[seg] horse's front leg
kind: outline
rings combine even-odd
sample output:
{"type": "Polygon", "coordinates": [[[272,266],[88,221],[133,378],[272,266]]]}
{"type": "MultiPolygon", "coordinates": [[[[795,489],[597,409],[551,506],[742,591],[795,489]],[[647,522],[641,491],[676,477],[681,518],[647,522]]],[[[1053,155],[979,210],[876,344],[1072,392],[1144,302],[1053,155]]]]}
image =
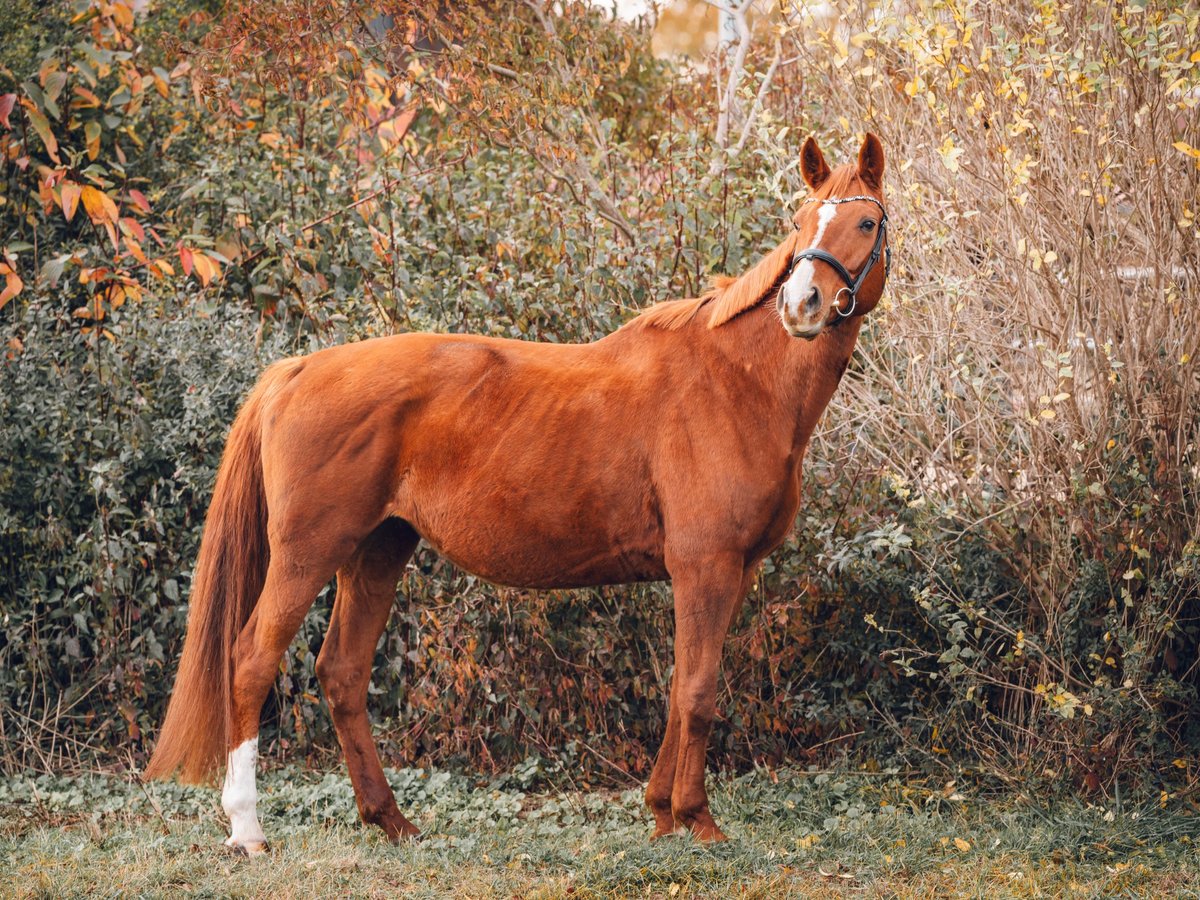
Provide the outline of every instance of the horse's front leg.
{"type": "MultiPolygon", "coordinates": [[[[716,709],[717,680],[724,640],[734,613],[740,606],[746,581],[744,558],[737,553],[682,561],[672,566],[675,615],[675,672],[671,695],[672,719],[678,714],[677,732],[668,735],[663,752],[675,751],[670,800],[671,815],[676,829],[688,829],[701,841],[718,841],[726,839],[710,813],[705,784],[705,766],[707,745],[716,709]]],[[[666,764],[661,753],[655,772],[663,780],[658,768],[666,764]]],[[[651,791],[657,785],[652,774],[651,791]]],[[[647,797],[653,809],[655,798],[647,797]]],[[[663,831],[661,820],[656,834],[663,831]]]]}

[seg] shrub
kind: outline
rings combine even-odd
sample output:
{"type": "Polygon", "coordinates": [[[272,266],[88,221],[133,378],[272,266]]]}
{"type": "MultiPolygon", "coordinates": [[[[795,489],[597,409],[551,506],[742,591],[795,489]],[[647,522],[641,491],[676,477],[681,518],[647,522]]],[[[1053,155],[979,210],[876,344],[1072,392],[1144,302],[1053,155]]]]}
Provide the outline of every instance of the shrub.
{"type": "MultiPolygon", "coordinates": [[[[133,38],[168,30],[164,13],[128,20],[113,5],[73,26],[113,59],[104,116],[87,106],[50,116],[45,91],[87,83],[79,44],[63,39],[33,81],[13,80],[24,101],[3,141],[9,198],[0,210],[10,265],[26,285],[0,312],[8,354],[0,374],[1,707],[9,767],[141,759],[160,717],[183,629],[188,579],[220,444],[238,401],[266,361],[339,341],[412,329],[478,332],[559,341],[593,339],[652,301],[697,293],[713,271],[738,272],[778,241],[798,192],[793,137],[811,128],[835,145],[863,126],[885,138],[896,261],[888,295],[808,453],[805,503],[792,539],[766,563],[730,639],[714,746],[721,762],[741,765],[852,752],[864,761],[1071,775],[1093,790],[1120,773],[1193,764],[1198,582],[1196,366],[1196,170],[1197,16],[1187,9],[1041,4],[1034,12],[927,2],[831,23],[776,19],[777,55],[752,48],[740,90],[744,113],[774,72],[742,147],[718,142],[713,122],[736,108],[709,73],[652,60],[648,34],[585,6],[488,8],[436,53],[338,30],[338,3],[310,39],[253,27],[288,4],[235,4],[217,21],[191,6],[170,13],[188,45],[133,38]],[[62,186],[89,183],[118,209],[67,222],[62,186]],[[205,35],[239,51],[220,65],[204,52],[205,35]],[[59,162],[31,124],[37,111],[57,139],[59,162]],[[100,150],[91,160],[88,122],[100,124],[100,150]]],[[[540,752],[592,777],[645,771],[661,737],[670,667],[670,593],[662,586],[534,595],[491,588],[422,550],[405,574],[392,626],[379,646],[371,698],[388,755],[403,762],[502,766],[540,752]]],[[[319,752],[334,742],[312,669],[328,616],[328,591],[303,626],[271,700],[264,749],[319,752]]],[[[439,24],[395,3],[393,19],[437,42],[439,24]]]]}

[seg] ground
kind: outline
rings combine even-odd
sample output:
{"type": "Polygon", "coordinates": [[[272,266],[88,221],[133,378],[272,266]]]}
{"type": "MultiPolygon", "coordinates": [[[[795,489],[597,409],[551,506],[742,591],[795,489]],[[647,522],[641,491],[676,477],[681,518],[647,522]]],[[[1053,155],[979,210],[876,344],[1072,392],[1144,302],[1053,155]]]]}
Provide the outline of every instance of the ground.
{"type": "Polygon", "coordinates": [[[273,849],[265,859],[240,859],[220,847],[225,825],[216,791],[154,784],[148,787],[112,775],[65,778],[9,776],[0,783],[0,893],[15,897],[203,894],[219,896],[540,897],[604,898],[629,897],[1200,897],[1200,817],[1186,800],[1149,794],[1142,802],[1091,803],[1067,797],[1049,803],[1011,786],[881,773],[765,772],[711,779],[713,807],[732,840],[711,848],[682,837],[648,844],[651,825],[638,790],[533,792],[541,771],[535,761],[495,780],[413,769],[388,771],[404,811],[425,831],[421,841],[393,846],[357,823],[347,777],[288,769],[265,774],[259,808],[273,849]]]}

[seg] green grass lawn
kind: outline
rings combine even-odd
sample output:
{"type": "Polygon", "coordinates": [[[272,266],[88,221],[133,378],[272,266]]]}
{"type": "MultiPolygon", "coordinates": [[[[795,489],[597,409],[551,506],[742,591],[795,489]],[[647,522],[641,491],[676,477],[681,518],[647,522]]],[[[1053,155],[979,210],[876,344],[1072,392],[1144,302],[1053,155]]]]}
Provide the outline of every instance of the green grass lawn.
{"type": "Polygon", "coordinates": [[[1092,805],[1068,798],[1051,803],[1010,790],[879,775],[756,772],[742,777],[717,776],[711,783],[713,808],[732,840],[711,848],[681,837],[648,844],[651,828],[639,791],[538,793],[525,789],[534,771],[528,767],[492,782],[444,772],[389,771],[403,809],[425,832],[420,841],[393,847],[357,823],[349,781],[342,772],[273,771],[260,780],[260,811],[273,850],[263,859],[236,858],[221,846],[225,826],[216,791],[131,783],[116,777],[9,778],[0,782],[0,889],[3,896],[171,895],[186,891],[206,896],[617,897],[1025,897],[1200,896],[1200,819],[1192,805],[1179,801],[1092,805]]]}

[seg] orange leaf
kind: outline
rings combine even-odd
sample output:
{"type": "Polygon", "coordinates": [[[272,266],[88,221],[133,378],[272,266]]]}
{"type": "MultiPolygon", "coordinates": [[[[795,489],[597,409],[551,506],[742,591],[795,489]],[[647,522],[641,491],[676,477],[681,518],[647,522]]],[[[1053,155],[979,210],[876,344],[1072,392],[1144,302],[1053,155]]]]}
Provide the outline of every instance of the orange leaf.
{"type": "Polygon", "coordinates": [[[139,243],[132,236],[126,235],[124,239],[124,243],[131,254],[140,262],[144,265],[149,263],[139,243]]]}
{"type": "Polygon", "coordinates": [[[82,199],[84,207],[92,221],[96,223],[112,223],[118,221],[118,211],[115,203],[106,193],[90,186],[82,186],[82,199]]]}
{"type": "Polygon", "coordinates": [[[91,91],[79,85],[75,85],[72,89],[74,94],[80,99],[71,101],[72,108],[98,108],[101,104],[100,99],[91,91]]]}
{"type": "Polygon", "coordinates": [[[193,254],[186,246],[180,245],[179,250],[180,261],[185,275],[191,275],[193,267],[193,254]]]}
{"type": "Polygon", "coordinates": [[[203,285],[206,286],[214,279],[220,276],[220,267],[218,262],[212,258],[202,253],[196,253],[194,257],[194,268],[203,285]]]}
{"type": "Polygon", "coordinates": [[[64,181],[61,186],[61,205],[66,221],[71,221],[76,211],[81,196],[82,190],[81,186],[76,183],[68,181],[64,181]]]}
{"type": "Polygon", "coordinates": [[[0,308],[2,308],[14,297],[20,293],[24,286],[22,280],[15,272],[9,271],[5,276],[5,284],[4,288],[0,293],[0,308]]]}
{"type": "Polygon", "coordinates": [[[0,95],[0,123],[7,129],[11,129],[11,124],[9,120],[9,116],[15,105],[16,99],[16,94],[9,93],[0,95]]]}

